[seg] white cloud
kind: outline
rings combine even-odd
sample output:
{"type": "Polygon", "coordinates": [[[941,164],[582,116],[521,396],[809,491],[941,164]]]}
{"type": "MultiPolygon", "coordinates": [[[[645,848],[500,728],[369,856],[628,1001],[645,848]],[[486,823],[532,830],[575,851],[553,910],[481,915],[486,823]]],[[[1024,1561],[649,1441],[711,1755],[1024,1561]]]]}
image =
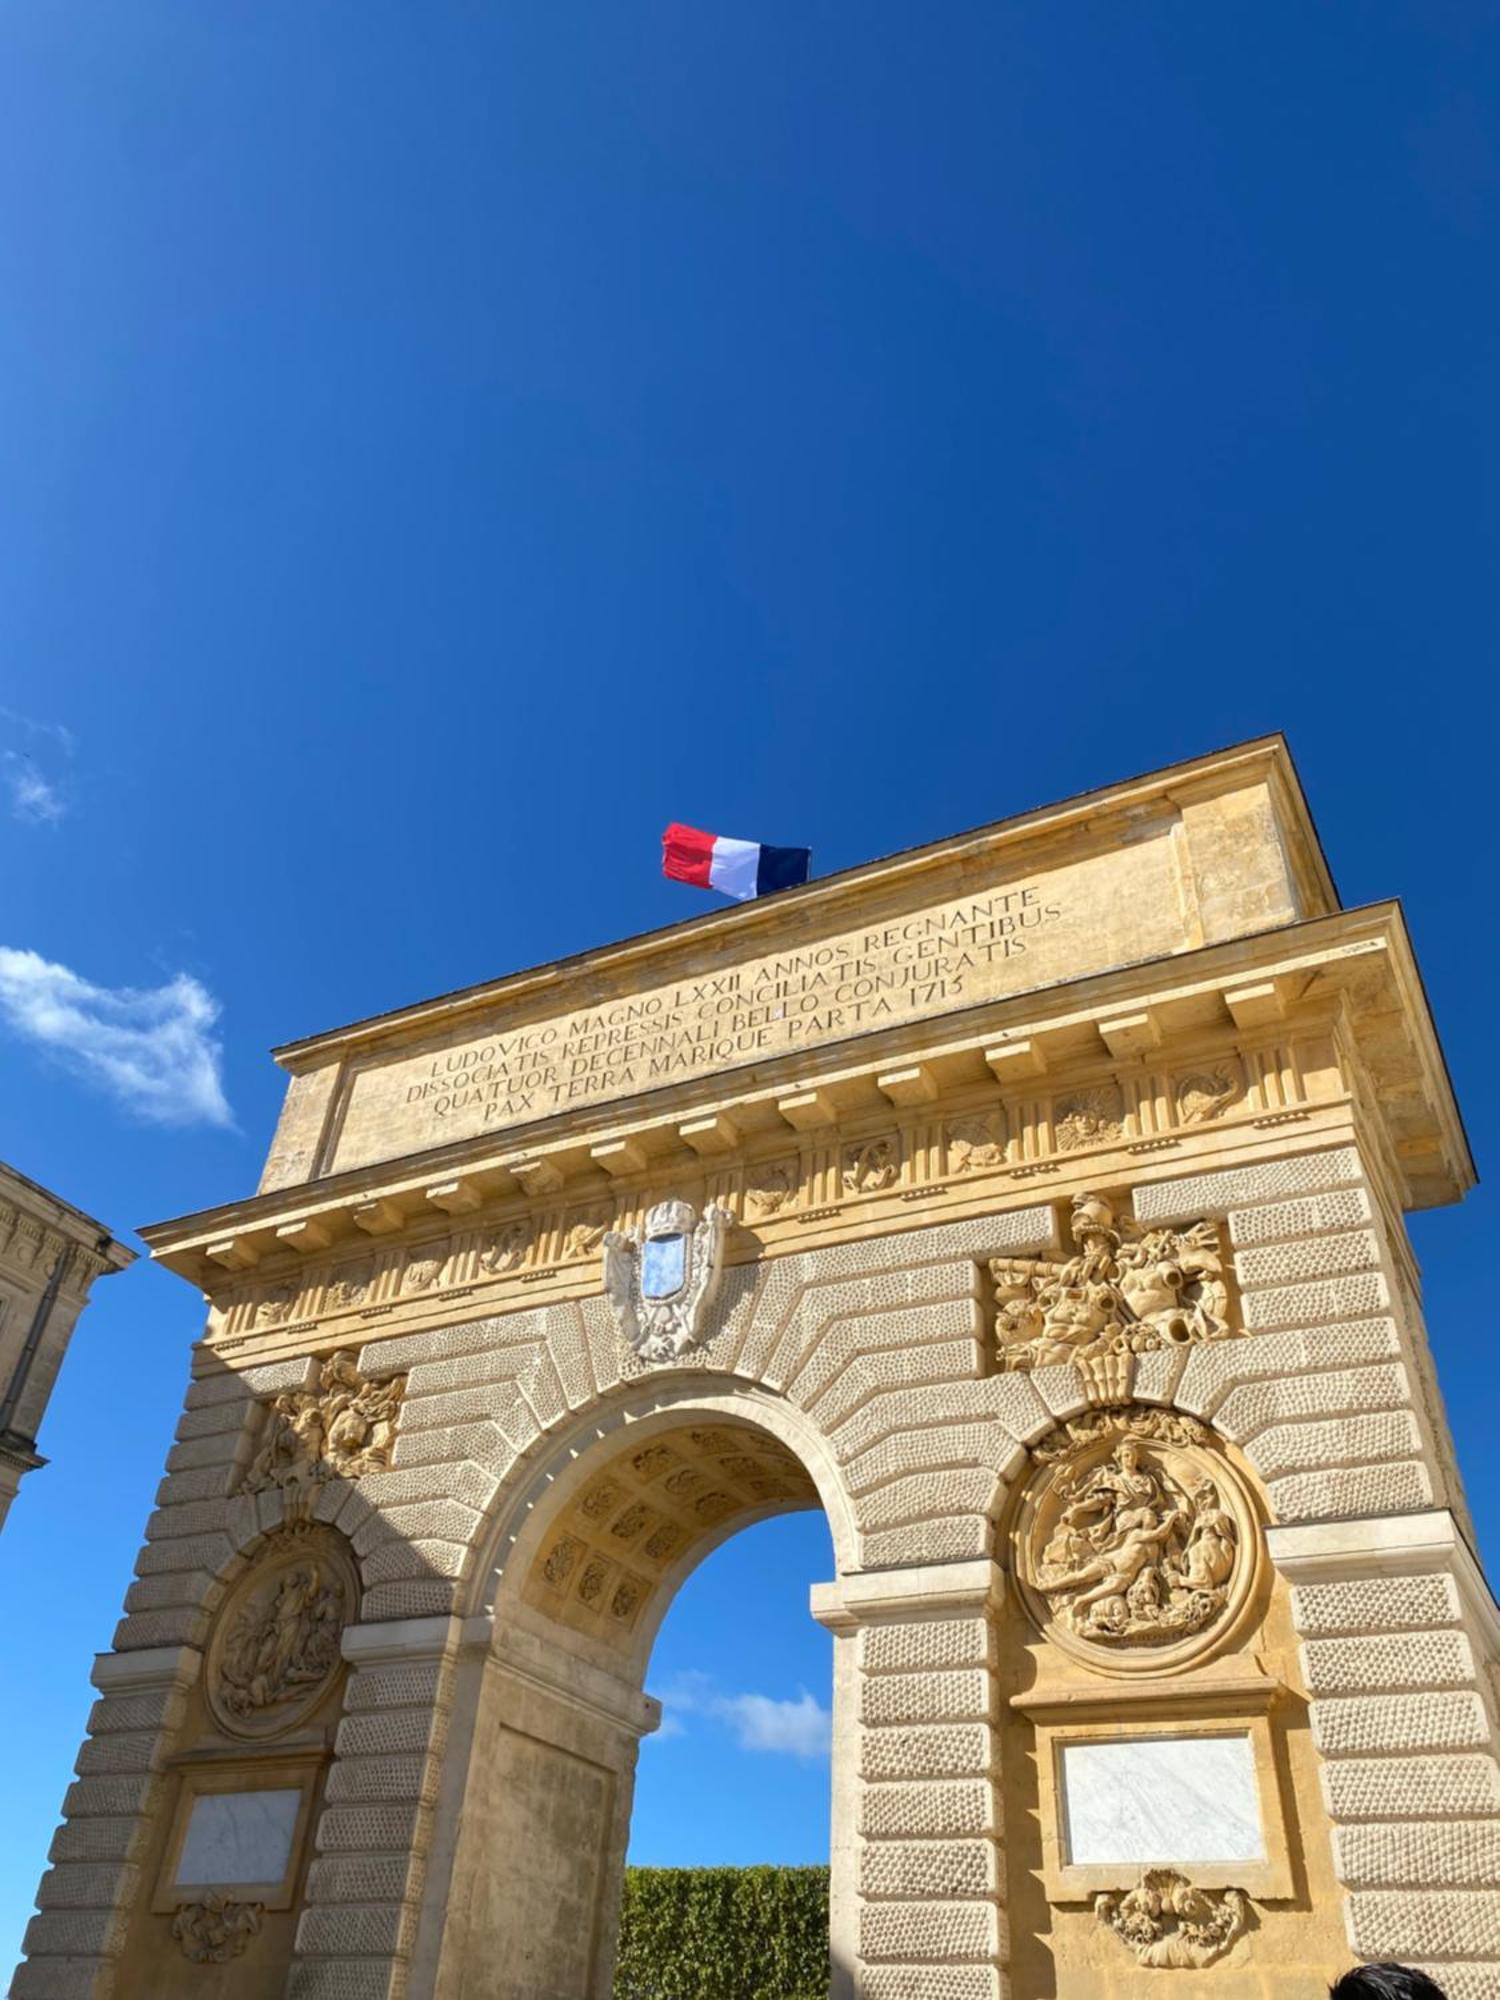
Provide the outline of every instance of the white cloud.
{"type": "Polygon", "coordinates": [[[221,1082],[221,1046],[209,1033],[221,1009],[201,983],[183,973],[154,989],[99,988],[64,966],[47,961],[35,952],[0,947],[0,1019],[19,1037],[52,1054],[82,1078],[106,1090],[131,1113],[156,1124],[229,1126],[234,1122],[221,1082]]]}
{"type": "Polygon", "coordinates": [[[711,1676],[692,1672],[682,1674],[662,1692],[663,1718],[658,1738],[686,1735],[685,1713],[705,1716],[729,1726],[742,1750],[816,1758],[827,1757],[831,1744],[831,1714],[804,1688],[795,1699],[783,1699],[756,1693],[725,1695],[715,1692],[711,1676]]]}
{"type": "Polygon", "coordinates": [[[831,1716],[807,1690],[802,1690],[796,1700],[779,1699],[751,1693],[719,1698],[714,1704],[714,1712],[729,1722],[742,1749],[788,1754],[804,1758],[827,1757],[831,1744],[831,1716]]]}
{"type": "Polygon", "coordinates": [[[56,823],[64,817],[67,808],[57,787],[43,775],[30,758],[6,751],[0,762],[10,799],[12,816],[19,821],[34,824],[56,823]]]}

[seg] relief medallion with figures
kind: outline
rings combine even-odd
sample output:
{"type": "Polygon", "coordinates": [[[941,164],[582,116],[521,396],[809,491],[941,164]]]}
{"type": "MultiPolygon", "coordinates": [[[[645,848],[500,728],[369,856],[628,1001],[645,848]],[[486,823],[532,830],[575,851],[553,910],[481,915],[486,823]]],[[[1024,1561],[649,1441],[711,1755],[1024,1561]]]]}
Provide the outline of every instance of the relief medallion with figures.
{"type": "Polygon", "coordinates": [[[1131,1408],[1074,1420],[1032,1449],[1037,1468],[1025,1492],[1014,1535],[1015,1575],[1028,1611],[1039,1628],[1065,1652],[1107,1672],[1160,1672],[1185,1664],[1218,1641],[1243,1607],[1254,1581],[1258,1531],[1247,1493],[1205,1427],[1189,1418],[1155,1409],[1131,1408]]]}

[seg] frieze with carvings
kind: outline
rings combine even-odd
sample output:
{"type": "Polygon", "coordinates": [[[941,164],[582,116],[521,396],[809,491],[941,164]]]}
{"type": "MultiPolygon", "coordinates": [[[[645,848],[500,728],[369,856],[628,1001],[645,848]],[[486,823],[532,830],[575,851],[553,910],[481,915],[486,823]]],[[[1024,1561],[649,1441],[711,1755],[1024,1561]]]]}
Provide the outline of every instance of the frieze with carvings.
{"type": "Polygon", "coordinates": [[[1128,1947],[1142,1966],[1167,1969],[1202,1969],[1222,1957],[1246,1930],[1249,1919],[1249,1902],[1243,1891],[1233,1887],[1212,1891],[1197,1888],[1178,1870],[1158,1868],[1145,1870],[1139,1883],[1127,1892],[1097,1895],[1094,1905],[1096,1917],[1128,1947]]]}
{"type": "Polygon", "coordinates": [[[220,1726],[234,1736],[261,1738],[277,1735],[294,1726],[323,1696],[341,1667],[340,1639],[357,1603],[357,1582],[347,1556],[331,1536],[304,1527],[275,1535],[231,1595],[220,1617],[208,1653],[205,1682],[209,1704],[220,1726]]]}
{"type": "Polygon", "coordinates": [[[352,1351],[341,1350],[321,1361],[316,1387],[279,1393],[267,1406],[260,1441],[241,1488],[242,1492],[316,1485],[335,1478],[353,1479],[390,1466],[405,1383],[404,1375],[375,1380],[361,1374],[352,1351]]]}
{"type": "Polygon", "coordinates": [[[1015,1574],[1033,1622],[1066,1652],[1108,1670],[1160,1672],[1195,1657],[1233,1621],[1250,1593],[1258,1535],[1248,1496],[1205,1427],[1174,1413],[1135,1407],[1074,1421],[1032,1451],[1037,1466],[1024,1495],[1015,1532],[1015,1574]]]}
{"type": "Polygon", "coordinates": [[[1132,1355],[1230,1337],[1236,1330],[1228,1320],[1228,1293],[1217,1226],[1204,1220],[1185,1229],[1143,1228],[1119,1217],[1102,1195],[1086,1194],[1074,1198],[1069,1225],[1074,1255],[1063,1259],[996,1258],[988,1264],[994,1292],[997,1354],[1002,1370],[1024,1370],[1066,1362],[1092,1363],[1110,1355],[1132,1355]]]}
{"type": "Polygon", "coordinates": [[[261,1902],[241,1902],[220,1893],[209,1891],[198,1901],[178,1907],[172,1922],[172,1935],[189,1961],[199,1964],[223,1964],[243,1953],[249,1941],[261,1931],[264,1907],[261,1902]]]}

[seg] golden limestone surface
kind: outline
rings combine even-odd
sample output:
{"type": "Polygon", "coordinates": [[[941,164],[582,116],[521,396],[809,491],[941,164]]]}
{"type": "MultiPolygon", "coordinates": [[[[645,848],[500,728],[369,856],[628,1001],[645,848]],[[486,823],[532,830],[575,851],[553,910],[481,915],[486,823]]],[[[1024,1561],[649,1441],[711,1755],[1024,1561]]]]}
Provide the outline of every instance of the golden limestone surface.
{"type": "Polygon", "coordinates": [[[1340,909],[1284,745],[1272,737],[722,912],[289,1045],[287,1097],[258,1192],[144,1232],[154,1255],[208,1298],[190,1385],[44,1881],[14,1999],[607,2000],[638,1745],[660,1718],[645,1686],[654,1635],[682,1580],[731,1532],[779,1511],[822,1508],[835,1554],[810,1608],[832,1637],[830,1924],[834,2000],[1148,2000],[1166,1985],[1231,2000],[1321,2000],[1352,1952],[1429,1964],[1454,2000],[1500,1993],[1500,1787],[1494,1691],[1500,1620],[1479,1567],[1428,1347],[1403,1211],[1461,1198],[1473,1171],[1398,908],[1340,909]]]}

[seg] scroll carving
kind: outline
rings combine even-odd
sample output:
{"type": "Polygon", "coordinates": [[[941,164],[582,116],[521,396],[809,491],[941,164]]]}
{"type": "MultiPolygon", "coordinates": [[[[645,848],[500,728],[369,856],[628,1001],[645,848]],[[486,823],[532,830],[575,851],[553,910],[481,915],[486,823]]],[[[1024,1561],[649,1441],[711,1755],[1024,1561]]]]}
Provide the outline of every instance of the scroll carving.
{"type": "Polygon", "coordinates": [[[260,1444],[242,1486],[244,1492],[319,1484],[335,1478],[355,1479],[367,1472],[386,1469],[390,1464],[405,1381],[404,1375],[376,1382],[360,1374],[353,1353],[344,1349],[324,1359],[316,1388],[280,1393],[268,1406],[260,1444]]]}
{"type": "Polygon", "coordinates": [[[1160,1868],[1145,1871],[1138,1886],[1122,1894],[1098,1894],[1094,1906],[1097,1918],[1120,1937],[1142,1966],[1190,1970],[1208,1966],[1226,1953],[1247,1928],[1250,1907],[1244,1892],[1231,1886],[1214,1892],[1197,1888],[1177,1870],[1160,1868]]]}
{"type": "Polygon", "coordinates": [[[202,1964],[222,1964],[240,1955],[262,1926],[264,1904],[257,1902],[242,1903],[217,1892],[207,1892],[200,1900],[179,1907],[172,1921],[172,1935],[191,1962],[202,1964]]]}
{"type": "Polygon", "coordinates": [[[1047,1452],[1036,1451],[1041,1466],[1027,1492],[1018,1529],[1017,1572],[1033,1618],[1065,1650],[1130,1668],[1163,1666],[1162,1651],[1195,1652],[1235,1613],[1250,1588],[1255,1540],[1253,1516],[1232,1472],[1200,1424],[1165,1412],[1132,1409],[1071,1423],[1047,1452]]]}
{"type": "Polygon", "coordinates": [[[294,1531],[273,1541],[268,1552],[247,1575],[225,1609],[210,1650],[206,1683],[209,1701],[217,1720],[234,1735],[267,1736],[289,1727],[320,1699],[341,1665],[340,1638],[356,1601],[355,1581],[346,1560],[316,1533],[294,1531]]]}
{"type": "Polygon", "coordinates": [[[1120,1219],[1104,1197],[1086,1193],[1075,1198],[1069,1225],[1075,1253],[1066,1260],[999,1258],[990,1261],[996,1308],[996,1336],[1001,1368],[1012,1370],[1131,1354],[1229,1337],[1234,1330],[1227,1321],[1228,1295],[1216,1226],[1204,1220],[1186,1229],[1144,1229],[1120,1219]]]}

